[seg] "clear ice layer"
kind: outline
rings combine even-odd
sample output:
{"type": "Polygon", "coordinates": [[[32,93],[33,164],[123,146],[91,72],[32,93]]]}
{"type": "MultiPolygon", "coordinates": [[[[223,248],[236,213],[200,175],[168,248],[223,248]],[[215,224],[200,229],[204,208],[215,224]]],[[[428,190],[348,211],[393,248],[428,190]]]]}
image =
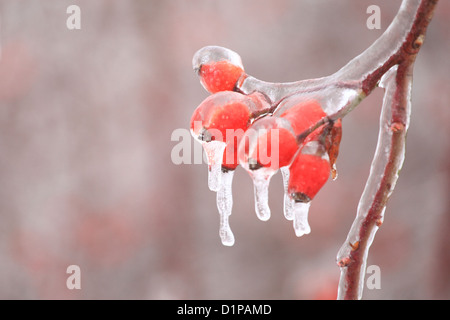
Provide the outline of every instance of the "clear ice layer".
{"type": "Polygon", "coordinates": [[[233,201],[232,194],[232,184],[234,173],[234,171],[221,171],[222,177],[220,187],[217,193],[216,201],[220,217],[220,225],[219,234],[223,245],[227,246],[231,246],[234,244],[235,240],[234,236],[229,225],[229,217],[232,212],[233,201]]]}
{"type": "Polygon", "coordinates": [[[284,205],[283,210],[285,218],[290,221],[294,219],[293,204],[293,202],[289,195],[288,190],[289,180],[290,174],[289,167],[282,167],[284,168],[280,168],[281,174],[282,172],[284,191],[284,205]]]}
{"type": "Polygon", "coordinates": [[[203,142],[202,144],[207,156],[208,166],[208,186],[211,191],[218,191],[221,185],[222,171],[222,166],[223,154],[226,146],[226,142],[216,141],[211,141],[209,142],[203,142]]]}

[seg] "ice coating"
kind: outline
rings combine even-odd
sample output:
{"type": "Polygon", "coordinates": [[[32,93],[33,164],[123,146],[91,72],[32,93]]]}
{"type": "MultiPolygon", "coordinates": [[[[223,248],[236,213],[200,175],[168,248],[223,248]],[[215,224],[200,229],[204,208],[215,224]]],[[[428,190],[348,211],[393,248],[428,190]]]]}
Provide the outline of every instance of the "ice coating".
{"type": "Polygon", "coordinates": [[[229,170],[221,172],[222,177],[220,187],[217,193],[216,201],[220,217],[220,225],[219,234],[223,245],[228,246],[233,246],[235,239],[233,234],[229,225],[229,216],[231,215],[232,211],[233,200],[232,195],[232,184],[234,173],[234,171],[227,171],[229,170]]]}
{"type": "Polygon", "coordinates": [[[241,58],[239,54],[227,48],[222,47],[218,46],[207,46],[200,49],[194,54],[192,62],[194,70],[198,70],[202,64],[213,62],[224,61],[230,61],[231,63],[244,69],[241,58]]]}
{"type": "Polygon", "coordinates": [[[292,207],[293,205],[293,216],[294,214],[293,224],[296,236],[300,237],[305,234],[309,234],[311,231],[311,229],[308,222],[308,215],[311,202],[303,203],[305,202],[295,202],[291,200],[293,202],[292,207]]]}
{"type": "Polygon", "coordinates": [[[283,99],[294,94],[314,91],[318,91],[333,80],[331,77],[325,77],[317,79],[312,79],[286,83],[277,83],[262,81],[249,75],[237,88],[245,94],[257,91],[265,94],[274,105],[278,104],[283,99]]]}
{"type": "Polygon", "coordinates": [[[269,198],[268,191],[271,177],[277,172],[270,169],[262,168],[261,169],[250,171],[249,172],[253,180],[254,188],[255,205],[255,209],[257,216],[260,220],[265,221],[269,220],[271,214],[268,202],[269,198]]]}
{"type": "Polygon", "coordinates": [[[283,179],[284,193],[284,210],[283,210],[285,218],[288,220],[293,220],[294,218],[293,208],[293,204],[292,200],[289,195],[288,191],[289,179],[290,174],[289,167],[281,167],[280,170],[282,174],[283,179]]]}
{"type": "MultiPolygon", "coordinates": [[[[410,100],[411,88],[411,82],[408,83],[406,101],[407,101],[405,113],[406,119],[406,124],[401,141],[397,147],[401,151],[395,159],[390,159],[391,153],[390,147],[393,142],[393,131],[391,128],[392,117],[393,113],[392,109],[397,91],[396,74],[397,76],[397,66],[394,66],[383,76],[380,82],[380,87],[385,89],[383,104],[380,120],[380,126],[378,140],[373,161],[370,169],[370,173],[358,206],[356,217],[348,234],[346,240],[340,249],[337,256],[337,261],[340,262],[350,257],[353,248],[347,244],[361,241],[360,232],[362,224],[366,223],[369,213],[371,213],[372,206],[383,182],[385,175],[386,168],[393,165],[395,174],[391,177],[386,195],[386,199],[388,199],[394,188],[398,178],[398,173],[402,166],[404,159],[406,130],[408,126],[411,106],[410,100]]],[[[375,234],[378,229],[378,225],[368,230],[369,234],[367,242],[360,250],[364,250],[363,255],[361,270],[365,270],[366,259],[375,234]]],[[[358,288],[358,298],[362,298],[362,292],[364,285],[364,277],[360,277],[360,282],[358,288]]],[[[345,284],[345,280],[347,269],[345,266],[341,268],[341,285],[345,284]]],[[[384,220],[385,203],[378,215],[380,223],[384,220]]],[[[341,297],[346,288],[340,286],[338,292],[338,297],[341,297]]]]}
{"type": "Polygon", "coordinates": [[[325,113],[329,115],[340,114],[346,114],[359,104],[362,99],[362,94],[359,90],[346,88],[327,88],[321,92],[321,97],[322,107],[325,113]]]}
{"type": "Polygon", "coordinates": [[[211,191],[219,191],[221,185],[222,171],[222,165],[223,155],[226,145],[226,143],[219,141],[211,141],[209,142],[203,142],[202,144],[207,156],[208,166],[208,186],[211,191]]]}

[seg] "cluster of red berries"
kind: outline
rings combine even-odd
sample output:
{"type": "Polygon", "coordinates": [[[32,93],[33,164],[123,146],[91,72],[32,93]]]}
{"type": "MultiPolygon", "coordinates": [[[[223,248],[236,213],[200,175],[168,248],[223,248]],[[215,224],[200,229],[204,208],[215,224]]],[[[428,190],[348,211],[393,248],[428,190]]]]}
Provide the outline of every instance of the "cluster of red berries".
{"type": "Polygon", "coordinates": [[[202,102],[195,111],[191,120],[191,131],[194,137],[204,143],[219,141],[226,143],[222,161],[222,171],[233,170],[240,164],[251,173],[263,169],[274,173],[280,168],[289,167],[288,195],[296,202],[310,202],[327,181],[331,173],[335,179],[335,162],[338,155],[342,132],[341,119],[334,122],[329,121],[321,106],[320,99],[299,94],[286,97],[274,106],[265,95],[256,91],[247,95],[240,93],[238,87],[247,77],[239,55],[231,50],[220,47],[205,47],[195,54],[193,64],[203,86],[211,95],[202,102]]]}

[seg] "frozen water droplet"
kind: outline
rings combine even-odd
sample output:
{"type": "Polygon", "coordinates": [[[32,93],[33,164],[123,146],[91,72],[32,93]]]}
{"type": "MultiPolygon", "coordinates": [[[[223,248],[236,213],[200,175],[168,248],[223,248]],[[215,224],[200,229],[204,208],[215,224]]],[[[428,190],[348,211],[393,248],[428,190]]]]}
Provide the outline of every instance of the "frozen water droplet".
{"type": "Polygon", "coordinates": [[[337,180],[338,176],[337,168],[335,163],[333,163],[331,170],[331,176],[333,181],[337,180]]]}
{"type": "Polygon", "coordinates": [[[311,231],[308,221],[308,214],[310,206],[310,202],[305,203],[303,202],[294,202],[293,205],[294,215],[294,219],[293,224],[296,236],[300,237],[305,234],[309,234],[311,231]]]}
{"type": "Polygon", "coordinates": [[[221,184],[219,189],[217,193],[217,198],[216,198],[218,210],[220,215],[220,227],[219,234],[223,245],[228,246],[232,246],[235,241],[234,236],[229,225],[229,216],[231,215],[233,202],[232,195],[232,182],[234,174],[234,171],[222,171],[221,173],[222,175],[221,184]]]}
{"type": "Polygon", "coordinates": [[[284,167],[280,169],[283,178],[284,192],[284,215],[287,220],[293,220],[294,216],[293,211],[293,202],[289,195],[288,190],[290,172],[288,167],[284,167]]]}
{"type": "Polygon", "coordinates": [[[255,210],[257,215],[260,220],[265,221],[269,220],[271,214],[268,202],[269,197],[268,192],[270,181],[271,178],[276,171],[270,169],[262,168],[261,169],[250,171],[253,181],[254,186],[255,206],[255,210]]]}
{"type": "Polygon", "coordinates": [[[218,191],[221,185],[222,171],[222,165],[223,155],[226,145],[226,143],[219,141],[212,141],[203,143],[202,144],[207,156],[208,166],[208,186],[211,191],[218,191]]]}

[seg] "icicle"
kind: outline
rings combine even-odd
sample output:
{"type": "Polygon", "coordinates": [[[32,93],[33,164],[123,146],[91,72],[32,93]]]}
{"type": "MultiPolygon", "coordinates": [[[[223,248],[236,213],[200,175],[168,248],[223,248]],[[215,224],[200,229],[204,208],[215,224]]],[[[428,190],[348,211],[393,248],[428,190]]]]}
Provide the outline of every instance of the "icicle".
{"type": "Polygon", "coordinates": [[[203,142],[202,144],[207,156],[208,166],[208,186],[211,191],[218,191],[221,185],[222,172],[221,171],[222,165],[223,155],[226,145],[226,143],[219,141],[212,141],[208,142],[203,142]]]}
{"type": "Polygon", "coordinates": [[[234,236],[230,228],[228,219],[232,212],[233,199],[232,198],[232,182],[234,174],[234,171],[221,171],[222,178],[220,187],[217,193],[217,198],[216,198],[218,210],[220,215],[220,227],[219,234],[223,245],[228,246],[232,246],[235,241],[234,236]]]}
{"type": "Polygon", "coordinates": [[[292,220],[294,219],[293,208],[293,203],[289,195],[288,190],[290,172],[288,167],[284,167],[280,169],[283,178],[284,192],[284,215],[287,220],[292,220]]]}
{"type": "Polygon", "coordinates": [[[265,221],[269,220],[271,214],[270,209],[268,203],[268,190],[270,178],[262,179],[254,180],[255,206],[255,210],[257,215],[260,220],[265,221]]]}
{"type": "Polygon", "coordinates": [[[311,231],[308,221],[308,214],[310,206],[310,202],[306,203],[300,202],[294,202],[293,204],[294,218],[293,224],[295,232],[297,237],[300,237],[305,234],[309,234],[311,231]]]}
{"type": "Polygon", "coordinates": [[[265,221],[269,220],[271,214],[268,202],[269,197],[268,192],[270,181],[271,178],[276,171],[268,169],[262,168],[261,169],[250,171],[253,181],[254,186],[255,206],[255,210],[257,215],[260,220],[265,221]]]}

